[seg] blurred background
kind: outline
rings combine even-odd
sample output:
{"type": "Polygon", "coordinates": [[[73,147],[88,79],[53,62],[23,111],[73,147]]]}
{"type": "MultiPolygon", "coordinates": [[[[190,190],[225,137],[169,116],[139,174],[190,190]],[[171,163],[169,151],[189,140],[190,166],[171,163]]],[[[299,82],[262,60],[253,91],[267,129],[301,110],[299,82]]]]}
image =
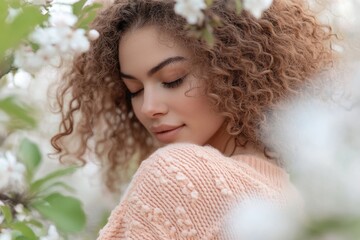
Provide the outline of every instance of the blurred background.
{"type": "MultiPolygon", "coordinates": [[[[309,5],[319,16],[322,22],[332,25],[340,40],[333,47],[342,57],[341,63],[332,78],[336,78],[342,84],[336,90],[329,88],[329,98],[325,102],[317,96],[307,99],[302,99],[292,102],[291,110],[283,113],[281,122],[274,121],[270,128],[264,130],[264,136],[273,141],[275,135],[279,141],[274,144],[274,148],[289,149],[281,153],[294,160],[288,165],[289,171],[297,170],[294,180],[302,191],[307,192],[308,201],[314,203],[311,212],[316,208],[319,215],[334,216],[341,216],[350,212],[359,206],[360,201],[360,190],[356,185],[359,179],[360,167],[356,160],[360,160],[360,128],[359,124],[360,76],[360,0],[309,0],[309,5]],[[330,202],[324,200],[324,193],[315,192],[320,188],[329,196],[338,196],[340,191],[344,198],[337,198],[330,202]],[[339,208],[338,203],[349,206],[349,209],[341,213],[334,211],[329,213],[328,209],[339,208]],[[312,173],[309,169],[314,169],[314,152],[316,156],[317,169],[326,169],[325,173],[321,174],[317,171],[312,173]],[[293,157],[299,149],[306,149],[301,156],[293,157]],[[348,162],[348,165],[339,167],[338,162],[348,162]],[[297,160],[307,163],[300,166],[295,164],[297,160]],[[323,187],[330,184],[337,187],[329,189],[323,187]],[[321,186],[313,186],[315,181],[321,186]],[[328,182],[333,176],[336,180],[328,182]],[[343,173],[352,179],[345,178],[343,173]]],[[[32,178],[40,178],[57,169],[63,167],[56,158],[51,158],[48,154],[54,151],[50,144],[50,139],[58,129],[60,117],[50,110],[54,100],[54,84],[62,79],[60,69],[46,65],[38,70],[35,75],[21,69],[7,74],[0,82],[0,98],[4,99],[10,96],[17,96],[17,101],[26,102],[26,108],[36,112],[36,126],[28,127],[16,127],[8,123],[10,119],[4,107],[0,109],[0,152],[12,151],[16,153],[22,139],[27,139],[38,146],[43,161],[32,178]]],[[[88,155],[89,163],[85,166],[62,180],[75,189],[70,193],[82,202],[87,220],[86,225],[83,230],[70,239],[95,239],[99,228],[104,224],[109,213],[119,201],[121,193],[110,193],[104,186],[101,179],[101,171],[93,156],[88,155]]],[[[69,4],[75,1],[54,0],[47,12],[70,12],[74,9],[69,4]]],[[[318,239],[349,239],[345,237],[332,234],[330,238],[315,238],[318,239]]],[[[2,155],[0,161],[9,157],[2,155]]]]}

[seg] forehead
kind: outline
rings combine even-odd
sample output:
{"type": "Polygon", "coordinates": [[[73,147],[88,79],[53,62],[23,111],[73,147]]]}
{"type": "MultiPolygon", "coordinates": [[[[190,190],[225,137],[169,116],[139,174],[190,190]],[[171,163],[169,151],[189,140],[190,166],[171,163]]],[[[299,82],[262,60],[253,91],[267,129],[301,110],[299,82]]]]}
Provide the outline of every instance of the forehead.
{"type": "Polygon", "coordinates": [[[159,63],[170,57],[182,56],[188,59],[190,55],[187,49],[179,45],[169,35],[162,32],[153,26],[146,26],[141,28],[130,30],[124,34],[119,42],[119,59],[121,70],[127,73],[137,73],[143,71],[147,71],[159,63]]]}

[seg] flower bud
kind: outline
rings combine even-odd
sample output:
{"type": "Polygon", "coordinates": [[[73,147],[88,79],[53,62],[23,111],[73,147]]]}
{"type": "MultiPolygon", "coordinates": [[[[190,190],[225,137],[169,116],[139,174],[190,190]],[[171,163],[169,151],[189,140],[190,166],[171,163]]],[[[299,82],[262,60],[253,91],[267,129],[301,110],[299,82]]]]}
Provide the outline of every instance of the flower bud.
{"type": "Polygon", "coordinates": [[[93,41],[99,38],[100,35],[98,31],[94,29],[93,29],[88,32],[88,36],[89,40],[93,41]]]}

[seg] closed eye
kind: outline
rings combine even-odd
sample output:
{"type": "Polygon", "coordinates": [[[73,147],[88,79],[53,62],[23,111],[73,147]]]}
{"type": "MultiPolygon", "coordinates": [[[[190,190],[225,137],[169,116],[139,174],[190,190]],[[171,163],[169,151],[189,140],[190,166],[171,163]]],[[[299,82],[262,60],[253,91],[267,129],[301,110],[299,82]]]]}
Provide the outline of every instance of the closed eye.
{"type": "MultiPolygon", "coordinates": [[[[186,77],[188,76],[186,75],[180,78],[175,80],[176,81],[167,82],[163,82],[162,85],[166,88],[175,88],[181,85],[186,77]]],[[[143,90],[143,88],[135,92],[129,92],[130,97],[133,98],[139,95],[143,90]]]]}
{"type": "Polygon", "coordinates": [[[162,83],[164,87],[169,88],[175,88],[181,85],[186,77],[187,75],[184,76],[174,81],[170,82],[164,82],[162,83]]]}
{"type": "Polygon", "coordinates": [[[133,98],[137,96],[137,95],[141,93],[142,90],[143,92],[143,89],[141,89],[135,92],[129,92],[130,97],[133,98]]]}

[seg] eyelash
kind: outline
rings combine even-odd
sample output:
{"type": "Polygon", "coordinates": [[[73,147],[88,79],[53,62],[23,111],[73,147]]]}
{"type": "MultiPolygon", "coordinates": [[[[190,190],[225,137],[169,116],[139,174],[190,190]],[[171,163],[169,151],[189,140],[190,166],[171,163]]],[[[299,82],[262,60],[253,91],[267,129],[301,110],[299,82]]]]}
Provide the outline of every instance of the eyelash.
{"type": "MultiPolygon", "coordinates": [[[[186,77],[188,75],[185,75],[185,76],[178,79],[174,81],[170,82],[164,82],[162,83],[165,88],[175,88],[179,86],[183,83],[183,81],[186,77]]],[[[131,98],[133,98],[137,96],[138,96],[139,93],[142,93],[140,92],[144,90],[142,89],[139,90],[133,93],[129,92],[131,98]]]]}

